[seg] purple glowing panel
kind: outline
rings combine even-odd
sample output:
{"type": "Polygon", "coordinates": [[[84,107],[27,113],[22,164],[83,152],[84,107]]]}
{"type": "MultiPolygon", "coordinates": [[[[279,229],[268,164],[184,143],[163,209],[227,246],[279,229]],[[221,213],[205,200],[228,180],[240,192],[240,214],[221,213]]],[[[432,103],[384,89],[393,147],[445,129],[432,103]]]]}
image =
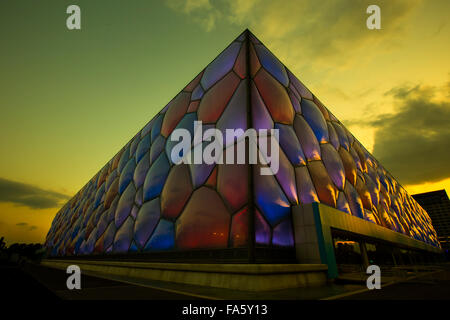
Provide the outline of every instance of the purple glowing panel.
{"type": "Polygon", "coordinates": [[[158,222],[160,215],[160,209],[159,198],[156,198],[143,204],[138,213],[136,221],[134,227],[134,238],[136,242],[140,247],[144,247],[145,244],[149,238],[158,222]]]}
{"type": "Polygon", "coordinates": [[[198,100],[202,98],[204,93],[204,91],[200,84],[199,83],[192,93],[191,100],[198,100]]]}
{"type": "Polygon", "coordinates": [[[97,191],[95,196],[94,203],[94,208],[96,208],[100,205],[102,197],[103,197],[105,190],[105,183],[103,183],[97,191]]]}
{"type": "Polygon", "coordinates": [[[291,102],[293,106],[296,113],[301,113],[301,107],[299,99],[296,95],[292,90],[288,90],[289,92],[289,96],[291,100],[291,102]]]}
{"type": "Polygon", "coordinates": [[[293,228],[292,225],[291,220],[288,216],[288,218],[279,223],[273,230],[273,233],[272,244],[278,246],[285,246],[292,247],[294,244],[293,228]]]}
{"type": "Polygon", "coordinates": [[[333,125],[335,129],[339,139],[340,145],[348,151],[350,150],[350,145],[347,134],[346,133],[342,126],[338,123],[336,122],[332,122],[332,126],[333,125]]]}
{"type": "Polygon", "coordinates": [[[105,190],[109,190],[112,184],[116,178],[117,176],[117,169],[114,169],[108,176],[106,180],[105,190]]]}
{"type": "Polygon", "coordinates": [[[321,149],[322,159],[326,169],[327,169],[329,175],[334,183],[338,188],[338,189],[343,190],[344,188],[345,177],[344,168],[342,161],[337,151],[332,145],[327,143],[321,145],[321,149]]]}
{"type": "Polygon", "coordinates": [[[333,145],[336,150],[338,150],[340,146],[339,139],[335,130],[331,122],[327,122],[327,126],[330,140],[330,143],[333,145]]]}
{"type": "Polygon", "coordinates": [[[155,161],[164,149],[166,143],[166,139],[163,136],[159,135],[155,140],[152,145],[150,151],[149,159],[151,164],[155,161]]]}
{"type": "Polygon", "coordinates": [[[130,217],[127,218],[127,219],[117,231],[117,232],[114,239],[113,248],[113,252],[116,253],[126,253],[130,247],[131,241],[132,241],[133,231],[134,220],[130,217]]]}
{"type": "Polygon", "coordinates": [[[150,165],[150,159],[149,152],[147,152],[141,159],[137,165],[133,176],[134,183],[136,187],[137,188],[141,187],[144,182],[146,175],[150,165]]]}
{"type": "Polygon", "coordinates": [[[294,169],[286,156],[281,149],[279,151],[279,168],[276,174],[276,178],[280,184],[285,194],[289,200],[291,204],[296,205],[298,204],[297,192],[296,188],[295,175],[294,169]]]}
{"type": "Polygon", "coordinates": [[[261,215],[258,210],[255,210],[255,242],[258,244],[269,244],[271,240],[271,229],[270,227],[265,220],[261,215]]]}
{"type": "MultiPolygon", "coordinates": [[[[189,166],[190,171],[194,188],[198,188],[199,186],[203,185],[208,178],[214,168],[215,164],[207,164],[202,161],[202,163],[200,164],[194,164],[193,161],[192,162],[189,166]]],[[[201,149],[207,144],[205,143],[197,145],[194,149],[194,153],[196,149],[201,149]]]]}
{"type": "Polygon", "coordinates": [[[265,69],[281,83],[287,88],[289,84],[289,79],[286,70],[284,66],[265,46],[261,45],[255,45],[255,49],[258,56],[260,62],[265,69]]]}
{"type": "Polygon", "coordinates": [[[161,152],[161,155],[157,159],[152,165],[147,174],[146,178],[144,182],[143,191],[143,200],[146,201],[159,196],[162,190],[164,184],[168,175],[170,169],[170,165],[168,160],[165,154],[161,152]]]}
{"type": "Polygon", "coordinates": [[[305,99],[313,100],[313,96],[311,92],[304,86],[302,82],[297,79],[290,71],[288,71],[288,75],[291,82],[295,88],[297,92],[301,95],[302,98],[307,98],[305,99]]]}
{"type": "Polygon", "coordinates": [[[319,143],[324,143],[329,141],[328,129],[326,121],[322,113],[315,103],[304,98],[301,102],[302,113],[305,118],[313,131],[319,143]]]}
{"type": "Polygon", "coordinates": [[[272,129],[274,124],[273,123],[272,118],[265,105],[253,81],[252,80],[251,87],[251,96],[252,118],[253,126],[256,130],[265,129],[272,129]]]}
{"type": "Polygon", "coordinates": [[[174,223],[164,219],[161,219],[158,224],[153,234],[144,249],[144,251],[159,250],[166,250],[174,248],[175,244],[175,230],[174,223]]]}
{"type": "Polygon", "coordinates": [[[137,164],[149,149],[150,147],[150,135],[146,135],[139,143],[138,147],[137,145],[136,156],[136,162],[137,164]]]}
{"type": "Polygon", "coordinates": [[[344,193],[343,192],[339,192],[338,198],[337,201],[337,209],[346,213],[351,214],[350,206],[349,205],[344,193]]]}
{"type": "Polygon", "coordinates": [[[133,184],[129,184],[128,186],[120,197],[117,208],[115,214],[115,223],[116,227],[119,227],[125,220],[129,215],[131,211],[134,201],[135,193],[136,191],[133,184]]]}
{"type": "Polygon", "coordinates": [[[241,46],[241,43],[237,42],[234,42],[229,46],[212,62],[207,66],[202,77],[201,82],[202,87],[207,90],[211,87],[220,79],[232,69],[235,62],[241,46]]]}
{"type": "Polygon", "coordinates": [[[260,208],[261,212],[272,226],[276,224],[290,214],[290,204],[273,175],[261,175],[260,171],[261,167],[260,165],[254,165],[254,186],[255,190],[254,193],[256,205],[260,208]]]}
{"type": "Polygon", "coordinates": [[[290,161],[294,166],[305,165],[306,163],[306,158],[304,155],[297,137],[294,130],[293,130],[292,126],[285,125],[276,123],[274,128],[279,130],[279,139],[280,145],[282,149],[286,154],[290,161]]]}
{"type": "Polygon", "coordinates": [[[319,144],[314,133],[304,118],[300,115],[296,115],[294,121],[294,129],[303,151],[308,160],[321,160],[320,148],[319,144]]]}
{"type": "Polygon", "coordinates": [[[133,158],[128,161],[128,162],[122,171],[121,174],[119,182],[119,188],[118,190],[119,194],[122,194],[133,178],[134,170],[135,172],[136,163],[134,159],[133,158]]]}
{"type": "Polygon", "coordinates": [[[233,140],[227,141],[226,129],[242,129],[244,132],[247,128],[247,110],[246,106],[247,102],[247,92],[248,84],[247,80],[240,81],[240,84],[234,94],[221,116],[217,123],[216,128],[220,130],[224,137],[224,144],[227,145],[234,142],[233,140]]]}

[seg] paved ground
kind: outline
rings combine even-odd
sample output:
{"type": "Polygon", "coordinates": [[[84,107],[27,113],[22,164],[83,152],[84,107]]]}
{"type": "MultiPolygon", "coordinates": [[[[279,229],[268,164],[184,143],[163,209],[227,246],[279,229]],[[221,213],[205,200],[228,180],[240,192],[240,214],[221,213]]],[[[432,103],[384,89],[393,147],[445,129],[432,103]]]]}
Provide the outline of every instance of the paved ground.
{"type": "Polygon", "coordinates": [[[399,283],[393,284],[388,281],[382,281],[382,289],[368,291],[364,281],[339,281],[334,284],[317,288],[303,288],[282,290],[267,292],[247,292],[170,283],[155,281],[144,281],[136,279],[123,279],[119,277],[112,279],[104,279],[100,276],[90,276],[82,274],[81,283],[82,290],[68,290],[66,286],[67,275],[65,271],[37,265],[27,264],[22,267],[2,264],[0,268],[0,282],[3,290],[10,293],[7,297],[25,299],[38,297],[44,299],[81,299],[85,300],[98,299],[122,299],[173,300],[211,299],[240,300],[311,300],[324,299],[367,300],[386,299],[390,300],[415,299],[450,299],[450,266],[440,267],[442,272],[424,275],[418,278],[399,283]]]}

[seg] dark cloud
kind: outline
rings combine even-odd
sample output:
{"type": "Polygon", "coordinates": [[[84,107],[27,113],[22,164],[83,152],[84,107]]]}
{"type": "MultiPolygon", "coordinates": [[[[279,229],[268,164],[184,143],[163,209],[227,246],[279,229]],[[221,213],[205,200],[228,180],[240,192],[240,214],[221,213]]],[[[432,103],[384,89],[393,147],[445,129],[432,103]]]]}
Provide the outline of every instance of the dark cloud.
{"type": "Polygon", "coordinates": [[[61,193],[45,190],[35,186],[2,178],[0,178],[0,202],[7,202],[28,207],[34,209],[39,209],[54,208],[59,206],[61,201],[69,199],[69,196],[61,193]]]}
{"type": "Polygon", "coordinates": [[[26,226],[29,224],[25,222],[19,222],[21,223],[17,223],[16,226],[26,226]]]}
{"type": "Polygon", "coordinates": [[[386,94],[394,97],[399,104],[398,113],[382,115],[367,123],[376,129],[373,155],[403,184],[415,184],[438,181],[450,177],[450,101],[447,97],[437,102],[434,98],[434,93],[439,91],[438,88],[417,86],[413,87],[404,86],[391,89],[386,94]]]}

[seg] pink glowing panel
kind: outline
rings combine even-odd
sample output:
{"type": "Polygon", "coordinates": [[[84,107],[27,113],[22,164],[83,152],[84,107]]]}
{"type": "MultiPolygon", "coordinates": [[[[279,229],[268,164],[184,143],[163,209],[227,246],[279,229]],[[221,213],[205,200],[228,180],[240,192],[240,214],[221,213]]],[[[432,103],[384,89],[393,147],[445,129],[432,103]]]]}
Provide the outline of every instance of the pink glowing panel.
{"type": "Polygon", "coordinates": [[[313,182],[319,198],[321,202],[333,207],[337,207],[336,206],[337,191],[324,166],[321,161],[313,161],[308,163],[308,168],[313,182]]]}
{"type": "Polygon", "coordinates": [[[214,123],[218,120],[233,94],[239,84],[240,80],[238,76],[231,72],[222,79],[209,90],[206,92],[201,101],[197,112],[198,116],[198,120],[200,120],[206,123],[214,123]]]}
{"type": "Polygon", "coordinates": [[[122,225],[122,224],[129,215],[134,202],[134,199],[136,191],[133,184],[131,182],[120,197],[117,208],[115,214],[115,223],[116,227],[118,227],[122,225]]]}
{"type": "Polygon", "coordinates": [[[190,101],[190,94],[185,92],[180,92],[168,105],[168,109],[164,117],[161,129],[161,133],[164,137],[168,137],[186,112],[190,101]]]}
{"type": "Polygon", "coordinates": [[[339,154],[341,158],[342,162],[344,166],[346,179],[353,185],[356,185],[357,169],[354,161],[353,158],[348,151],[343,148],[339,148],[339,154]]]}
{"type": "Polygon", "coordinates": [[[325,120],[330,121],[330,119],[328,111],[326,107],[314,96],[313,99],[314,102],[318,107],[322,113],[325,119],[325,120]]]}
{"type": "Polygon", "coordinates": [[[156,226],[159,220],[160,216],[160,209],[159,198],[156,198],[143,204],[138,213],[136,221],[134,227],[134,238],[137,244],[141,247],[143,247],[149,238],[156,226]]]}
{"type": "Polygon", "coordinates": [[[379,188],[378,188],[376,183],[373,180],[368,174],[364,173],[364,174],[366,185],[367,188],[370,193],[372,202],[375,207],[377,207],[379,203],[379,188]]]}
{"type": "Polygon", "coordinates": [[[133,232],[134,220],[130,217],[127,218],[127,219],[117,231],[117,232],[114,239],[113,248],[113,252],[116,253],[126,253],[128,250],[130,246],[133,236],[133,232]]]}
{"type": "Polygon", "coordinates": [[[238,42],[234,42],[226,48],[220,55],[215,58],[215,60],[208,65],[205,70],[203,76],[201,80],[201,84],[204,89],[207,90],[211,87],[224,76],[232,69],[234,65],[242,44],[238,42]]]}
{"type": "Polygon", "coordinates": [[[337,200],[337,209],[346,213],[351,214],[351,211],[347,200],[345,196],[344,192],[339,192],[339,194],[337,200]]]}
{"type": "Polygon", "coordinates": [[[228,244],[229,229],[231,217],[218,193],[207,187],[201,187],[193,193],[183,212],[176,222],[176,246],[181,249],[204,248],[226,248],[228,244]],[[213,212],[210,208],[214,208],[213,212]]]}
{"type": "Polygon", "coordinates": [[[322,113],[315,103],[307,99],[303,99],[301,103],[302,114],[310,126],[314,133],[319,143],[325,143],[329,141],[328,131],[327,124],[324,117],[322,113]]]}
{"type": "Polygon", "coordinates": [[[232,247],[241,247],[246,245],[248,240],[248,221],[249,219],[248,214],[248,210],[249,209],[245,208],[237,213],[233,215],[232,220],[230,235],[230,242],[232,247]]]}
{"type": "Polygon", "coordinates": [[[326,169],[327,169],[328,173],[332,180],[339,190],[343,190],[344,186],[345,178],[344,167],[341,159],[337,151],[332,145],[327,143],[321,145],[321,149],[322,159],[326,169]]]}
{"type": "Polygon", "coordinates": [[[112,202],[118,193],[119,179],[119,177],[116,177],[116,178],[112,183],[106,194],[104,202],[104,205],[106,209],[109,208],[112,202]]]}
{"type": "Polygon", "coordinates": [[[294,122],[294,129],[303,151],[305,155],[308,160],[321,160],[320,148],[319,144],[312,130],[309,126],[305,119],[300,115],[296,115],[294,122]]]}
{"type": "Polygon", "coordinates": [[[185,91],[190,92],[194,90],[194,88],[198,85],[203,74],[203,71],[202,71],[182,90],[185,91]]]}
{"type": "Polygon", "coordinates": [[[276,246],[286,246],[291,247],[295,244],[294,243],[293,229],[290,217],[288,217],[288,218],[279,223],[273,230],[273,233],[272,244],[276,246]]]}
{"type": "Polygon", "coordinates": [[[233,142],[227,140],[226,130],[231,129],[235,130],[238,129],[242,129],[244,132],[247,128],[247,110],[246,106],[247,102],[247,92],[248,84],[247,80],[240,81],[240,84],[234,94],[217,123],[215,127],[222,132],[224,139],[224,144],[227,145],[233,142]]]}
{"type": "Polygon", "coordinates": [[[263,217],[256,208],[255,211],[255,240],[256,244],[270,244],[271,238],[271,228],[263,217]]]}
{"type": "Polygon", "coordinates": [[[253,81],[251,83],[251,92],[252,114],[252,120],[253,128],[257,130],[264,129],[272,129],[274,125],[271,117],[253,81]]]}
{"type": "Polygon", "coordinates": [[[254,80],[259,92],[272,117],[274,121],[287,124],[292,124],[294,116],[294,110],[287,92],[286,88],[284,87],[275,79],[263,69],[260,70],[255,77],[254,80]]]}
{"type": "MultiPolygon", "coordinates": [[[[248,196],[248,165],[240,164],[224,164],[218,164],[217,187],[218,191],[222,196],[226,200],[233,212],[244,206],[247,202],[248,196]]],[[[227,148],[224,153],[224,162],[233,147],[235,157],[237,153],[236,144],[227,148]]]]}
{"type": "Polygon", "coordinates": [[[239,54],[236,60],[236,62],[233,69],[236,74],[242,79],[244,79],[246,76],[246,66],[247,50],[247,46],[245,45],[243,45],[240,50],[239,54]]]}
{"type": "Polygon", "coordinates": [[[358,175],[356,185],[356,189],[360,197],[362,202],[365,209],[371,210],[372,206],[372,203],[370,194],[363,179],[360,175],[358,175]]]}
{"type": "Polygon", "coordinates": [[[313,184],[308,170],[306,166],[296,167],[295,170],[296,178],[298,194],[299,202],[301,204],[306,204],[314,202],[319,202],[319,200],[313,184]]]}
{"type": "Polygon", "coordinates": [[[291,82],[296,89],[299,94],[300,94],[302,98],[313,100],[313,96],[311,92],[306,88],[300,80],[298,80],[288,69],[288,75],[291,82]]]}
{"type": "Polygon", "coordinates": [[[170,172],[161,194],[161,211],[162,217],[169,219],[175,219],[178,217],[192,192],[193,188],[188,165],[184,164],[180,164],[173,167],[170,172]]]}
{"type": "Polygon", "coordinates": [[[254,46],[253,44],[250,44],[250,69],[251,77],[254,77],[261,67],[261,65],[255,51],[254,46]]]}

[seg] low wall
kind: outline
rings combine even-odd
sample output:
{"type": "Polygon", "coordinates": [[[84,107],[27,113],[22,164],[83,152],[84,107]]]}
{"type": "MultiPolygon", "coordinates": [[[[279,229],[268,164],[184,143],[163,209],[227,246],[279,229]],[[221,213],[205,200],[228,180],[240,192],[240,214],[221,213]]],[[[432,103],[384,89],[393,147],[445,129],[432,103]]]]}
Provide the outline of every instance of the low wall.
{"type": "Polygon", "coordinates": [[[47,259],[40,263],[46,266],[65,270],[70,265],[76,265],[80,267],[82,274],[100,275],[108,279],[108,275],[112,275],[137,279],[154,280],[238,290],[249,291],[263,291],[302,287],[317,286],[325,284],[327,280],[327,266],[323,264],[201,264],[179,263],[157,263],[126,261],[58,260],[47,259]]]}

